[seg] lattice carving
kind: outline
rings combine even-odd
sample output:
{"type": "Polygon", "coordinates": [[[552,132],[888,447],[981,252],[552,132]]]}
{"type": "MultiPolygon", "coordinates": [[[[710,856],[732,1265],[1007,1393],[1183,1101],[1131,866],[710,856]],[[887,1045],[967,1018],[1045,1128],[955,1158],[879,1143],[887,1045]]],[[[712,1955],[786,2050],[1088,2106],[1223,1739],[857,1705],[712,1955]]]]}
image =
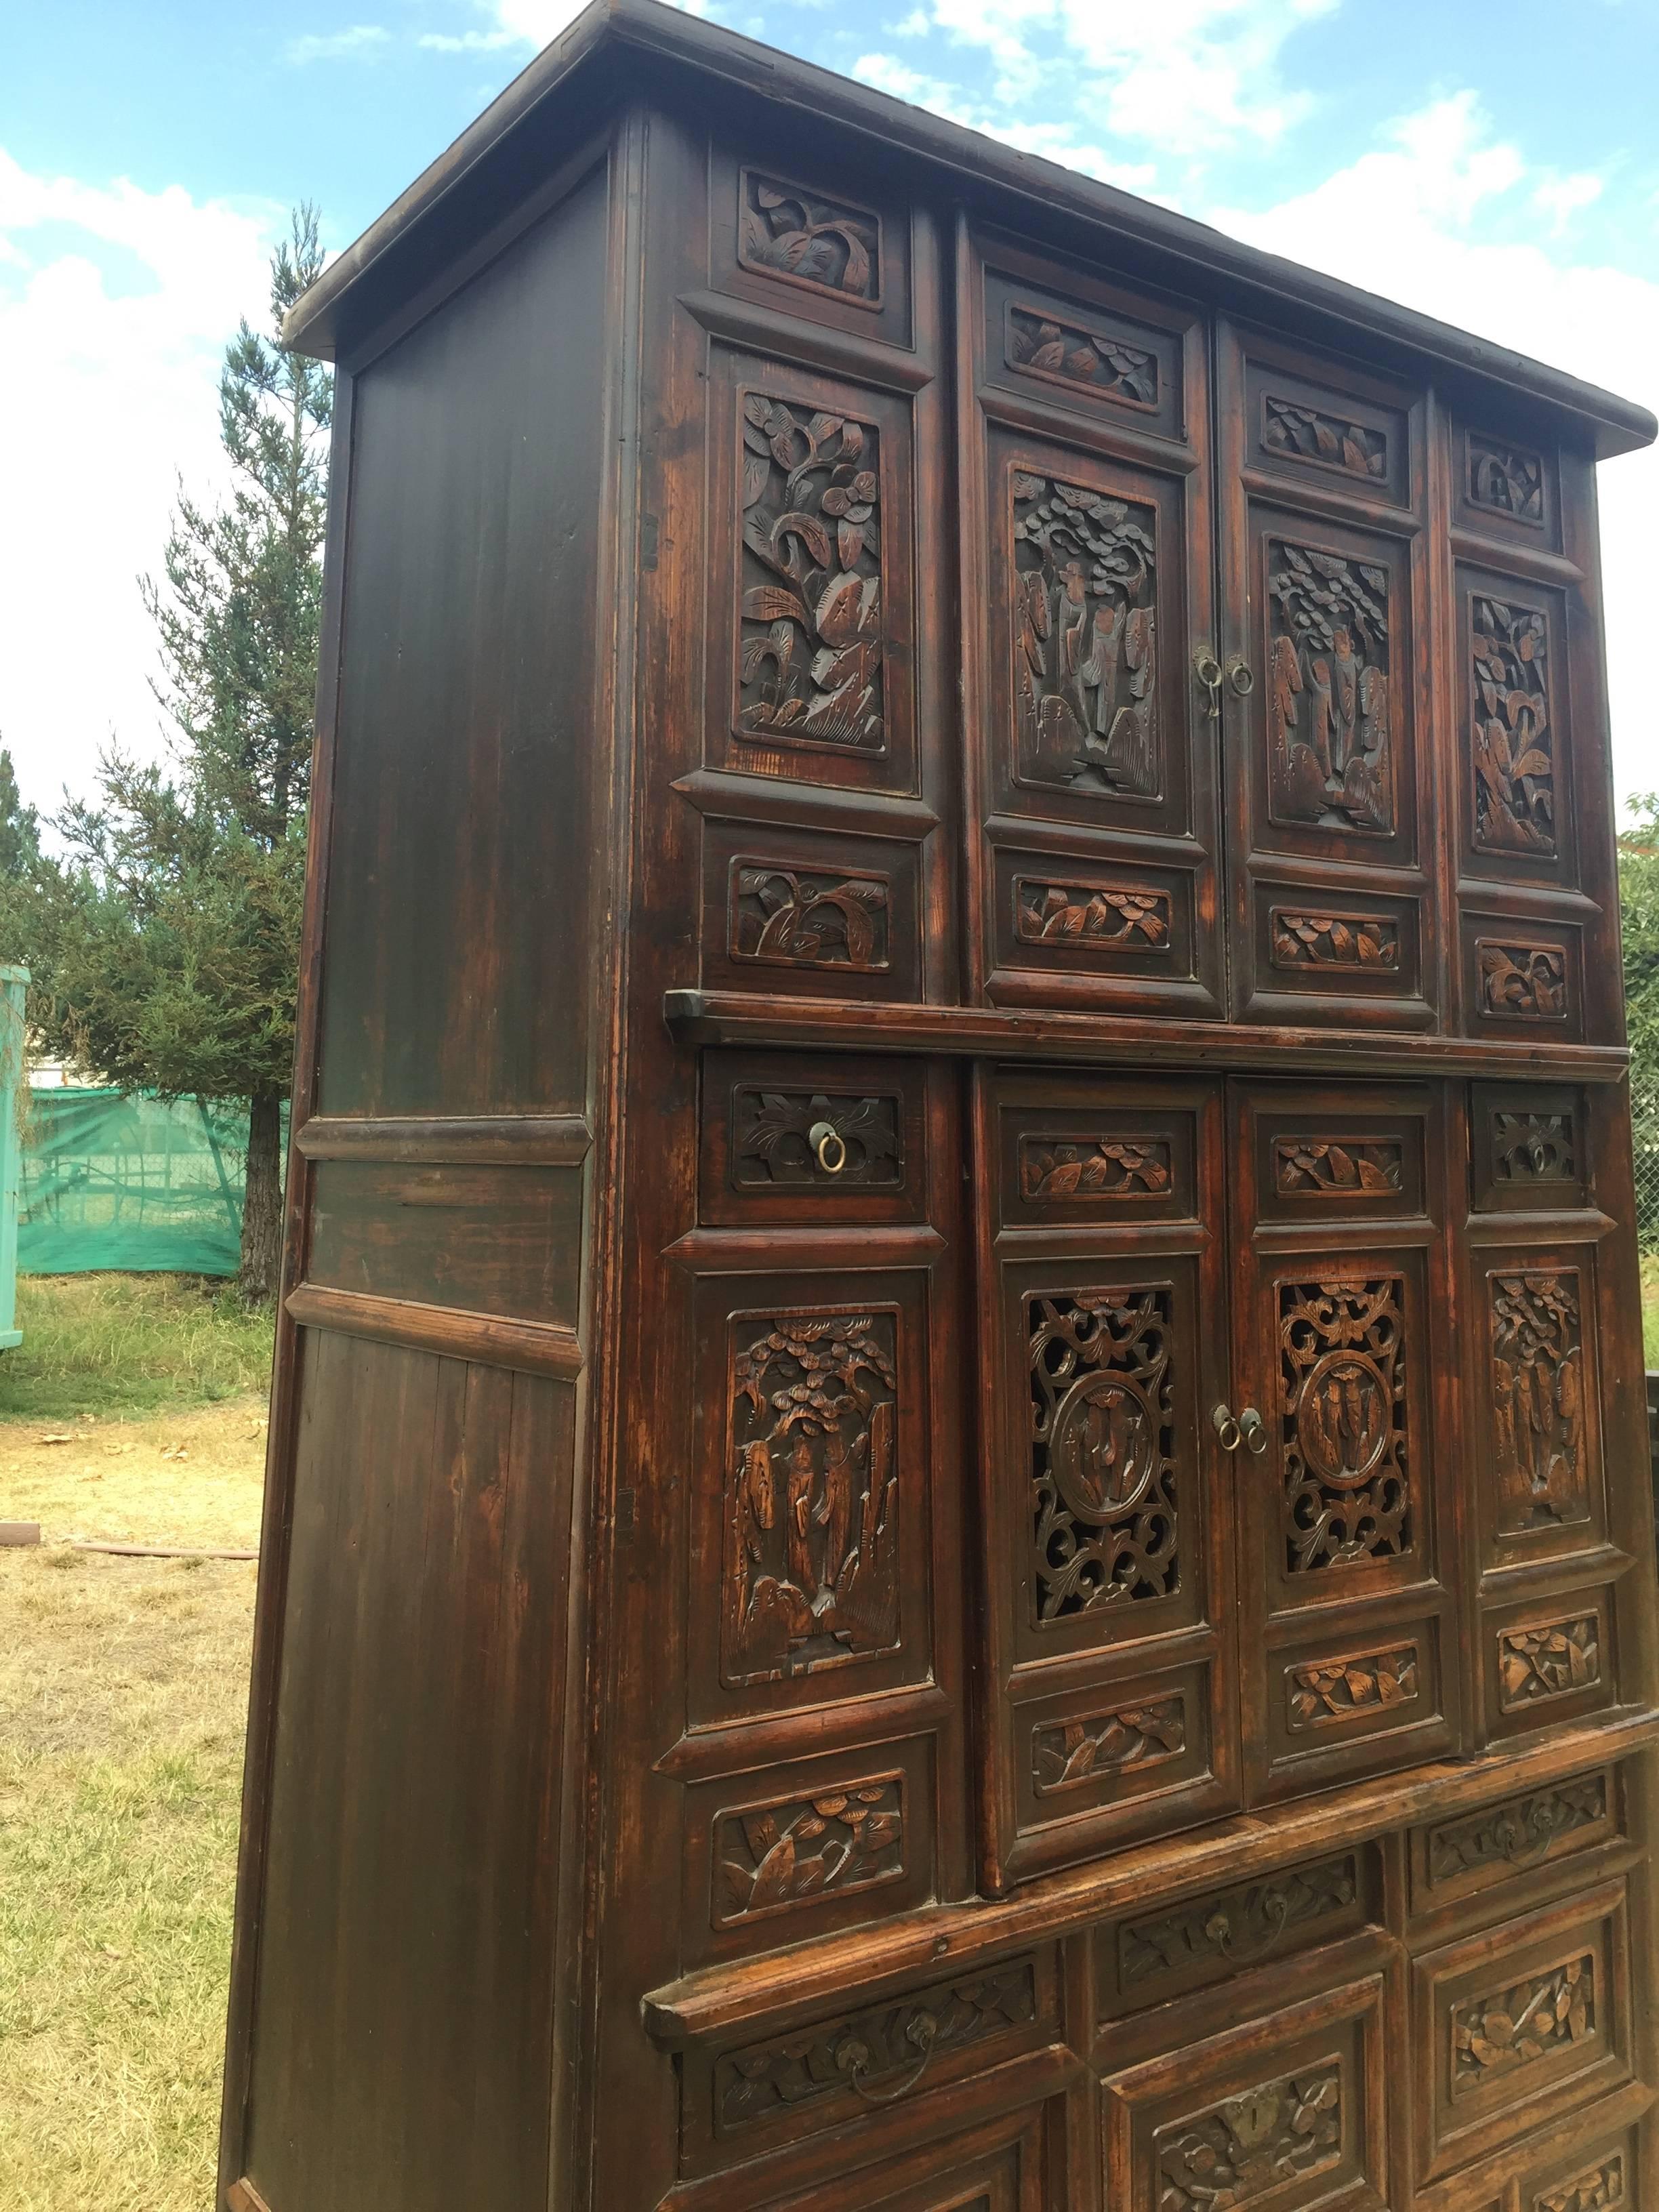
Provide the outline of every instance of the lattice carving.
{"type": "Polygon", "coordinates": [[[1385,480],[1388,473],[1388,441],[1383,431],[1267,393],[1264,398],[1263,447],[1270,452],[1291,456],[1353,476],[1376,481],[1385,480]]]}
{"type": "Polygon", "coordinates": [[[1156,2130],[1153,2140],[1160,2212],[1219,2212],[1219,2207],[1247,2207],[1261,2198],[1281,2196],[1287,2182],[1304,2182],[1341,2160],[1343,2084],[1340,2062],[1332,2058],[1227,2098],[1204,2113],[1156,2130]]]}
{"type": "Polygon", "coordinates": [[[1382,974],[1397,969],[1400,964],[1400,929],[1392,917],[1356,913],[1312,913],[1275,908],[1270,915],[1270,957],[1274,967],[1290,970],[1308,968],[1382,974]]]}
{"type": "Polygon", "coordinates": [[[1550,2188],[1535,2196],[1531,2212],[1607,2212],[1627,2203],[1627,2174],[1624,2153],[1617,2152],[1599,2160],[1565,2185],[1550,2188]]]}
{"type": "Polygon", "coordinates": [[[1118,1930],[1119,1979],[1124,1988],[1224,1963],[1237,1966],[1268,1955],[1287,1934],[1341,1913],[1354,1904],[1358,1893],[1358,1867],[1352,1852],[1317,1864],[1195,1900],[1152,1921],[1122,1924],[1118,1930]]]}
{"type": "Polygon", "coordinates": [[[1177,1757],[1186,1747],[1184,1698],[1179,1692],[1144,1704],[1037,1727],[1032,1735],[1034,1790],[1039,1798],[1070,1790],[1119,1772],[1151,1766],[1177,1757]]]}
{"type": "Polygon", "coordinates": [[[1576,1269],[1520,1271],[1489,1276],[1493,1442],[1498,1489],[1498,1524],[1506,1533],[1581,1520],[1588,1514],[1579,1273],[1576,1269]]]}
{"type": "Polygon", "coordinates": [[[1162,792],[1162,738],[1158,723],[1156,607],[1157,516],[1152,507],[1018,471],[1012,478],[1015,585],[1013,682],[1019,771],[1026,779],[1104,798],[1154,799],[1162,792]]]}
{"type": "Polygon", "coordinates": [[[1494,1110],[1492,1115],[1492,1175],[1497,1182],[1513,1184],[1576,1180],[1580,1170],[1573,1114],[1494,1110]]]}
{"type": "Polygon", "coordinates": [[[1408,1553],[1413,1545],[1402,1279],[1389,1275],[1369,1279],[1279,1282],[1279,1292],[1285,1559],[1293,1574],[1408,1553]]]}
{"type": "Polygon", "coordinates": [[[739,1085],[734,1097],[732,1182],[738,1189],[825,1188],[892,1190],[902,1187],[904,1170],[901,1102],[896,1096],[812,1092],[739,1085]],[[827,1123],[841,1139],[845,1158],[833,1176],[820,1165],[809,1133],[827,1123]]]}
{"type": "Polygon", "coordinates": [[[1396,746],[1393,724],[1389,575],[1382,568],[1281,541],[1269,544],[1267,592],[1270,608],[1269,775],[1272,817],[1278,822],[1366,835],[1389,836],[1395,826],[1396,746]]]}
{"type": "Polygon", "coordinates": [[[742,397],[742,511],[743,576],[738,728],[741,737],[770,744],[820,744],[871,754],[884,751],[879,433],[847,416],[750,392],[742,397]]]}
{"type": "Polygon", "coordinates": [[[1602,1825],[1609,1814],[1606,1777],[1600,1774],[1557,1784],[1429,1831],[1426,1863],[1435,1882],[1447,1882],[1466,1874],[1499,1865],[1526,1866],[1544,1859],[1558,1839],[1581,1828],[1602,1825]]]}
{"type": "Polygon", "coordinates": [[[744,171],[741,179],[738,258],[746,267],[782,276],[863,305],[877,306],[880,296],[880,218],[872,211],[812,193],[754,171],[744,171]]]}
{"type": "Polygon", "coordinates": [[[1172,1152],[1170,1139],[1151,1136],[1132,1140],[1101,1137],[1088,1140],[1024,1133],[1018,1145],[1019,1195],[1027,1201],[1042,1202],[1101,1197],[1155,1200],[1167,1196],[1172,1183],[1172,1152]]]}
{"type": "Polygon", "coordinates": [[[1416,1701],[1419,1694],[1419,1669],[1416,1646],[1408,1645],[1376,1652],[1358,1654],[1334,1661],[1297,1664],[1286,1669],[1287,1729],[1292,1734],[1333,1726],[1369,1711],[1402,1706],[1416,1701]]]}
{"type": "Polygon", "coordinates": [[[1540,1702],[1571,1695],[1598,1684],[1601,1671],[1599,1621],[1595,1613],[1501,1632],[1498,1641],[1500,1708],[1507,1712],[1540,1702]]]}
{"type": "Polygon", "coordinates": [[[1595,1960],[1588,1952],[1543,1973],[1526,1978],[1454,2006],[1451,2017],[1453,2098],[1463,2096],[1522,2066],[1572,2048],[1596,2032],[1595,1960]]]}
{"type": "Polygon", "coordinates": [[[1278,1137],[1273,1142],[1275,1189],[1281,1196],[1315,1195],[1338,1200],[1357,1197],[1397,1196],[1401,1193],[1405,1152],[1403,1144],[1397,1139],[1354,1139],[1346,1143],[1300,1137],[1278,1137]]]}
{"type": "Polygon", "coordinates": [[[1096,887],[1021,878],[1014,882],[1015,937],[1024,943],[1073,943],[1164,952],[1170,950],[1173,908],[1169,893],[1136,884],[1096,887]]]}
{"type": "Polygon", "coordinates": [[[1476,593],[1472,599],[1471,748],[1474,783],[1474,842],[1482,851],[1553,856],[1557,849],[1556,779],[1548,680],[1549,640],[1546,617],[1540,612],[1476,593]]]}
{"type": "Polygon", "coordinates": [[[1479,986],[1481,1006],[1489,1014],[1520,1020],[1565,1020],[1568,1012],[1567,957],[1559,943],[1519,940],[1499,940],[1477,939],[1479,986]]]}
{"type": "Polygon", "coordinates": [[[716,1894],[714,1923],[717,1927],[749,1921],[829,1895],[842,1895],[902,1877],[905,1870],[903,1779],[890,1773],[817,1794],[720,1815],[715,1831],[716,1894]]]}
{"type": "Polygon", "coordinates": [[[1034,1297],[1027,1300],[1036,1615],[1039,1624],[1060,1620],[1112,1604],[1164,1596],[1179,1587],[1170,1292],[1163,1288],[1136,1288],[1034,1297]]]}
{"type": "Polygon", "coordinates": [[[1471,433],[1468,441],[1468,494],[1470,504],[1540,527],[1545,520],[1543,464],[1537,454],[1471,433]]]}
{"type": "Polygon", "coordinates": [[[798,1312],[736,1323],[731,1363],[732,1462],[728,1480],[722,1671],[732,1685],[792,1675],[895,1649],[899,1639],[896,1322],[892,1314],[844,1315],[798,1312]]]}
{"type": "Polygon", "coordinates": [[[1066,385],[1082,387],[1123,404],[1149,410],[1156,406],[1158,392],[1158,363],[1155,355],[1122,340],[1015,305],[1008,308],[1005,349],[1006,365],[1066,385]]]}
{"type": "Polygon", "coordinates": [[[806,968],[844,969],[859,974],[880,974],[888,969],[891,888],[888,878],[876,874],[839,875],[775,866],[763,861],[737,860],[731,868],[727,950],[732,958],[806,968]]]}

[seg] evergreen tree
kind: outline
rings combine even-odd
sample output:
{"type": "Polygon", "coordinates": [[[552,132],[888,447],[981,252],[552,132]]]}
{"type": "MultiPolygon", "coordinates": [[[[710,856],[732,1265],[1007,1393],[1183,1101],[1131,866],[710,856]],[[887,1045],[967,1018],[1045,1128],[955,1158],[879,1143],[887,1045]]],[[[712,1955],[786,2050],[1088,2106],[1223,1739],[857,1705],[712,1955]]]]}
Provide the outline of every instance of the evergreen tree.
{"type": "Polygon", "coordinates": [[[1620,837],[1619,868],[1624,975],[1631,1061],[1630,1077],[1637,1182],[1638,1232],[1644,1249],[1659,1249],[1659,793],[1631,796],[1626,804],[1637,822],[1620,837]]]}
{"type": "Polygon", "coordinates": [[[157,628],[162,676],[153,688],[176,731],[169,770],[140,766],[113,748],[101,760],[96,803],[69,803],[54,821],[68,857],[41,884],[42,985],[34,1018],[50,1041],[124,1086],[247,1103],[250,1115],[240,1282],[250,1300],[274,1294],[280,1253],[280,1105],[291,1081],[325,505],[325,435],[332,409],[330,371],[283,349],[281,319],[323,266],[316,210],[302,206],[272,260],[273,338],[263,338],[244,322],[228,350],[220,384],[221,435],[233,476],[228,503],[211,509],[180,490],[161,576],[140,587],[157,628]]]}
{"type": "Polygon", "coordinates": [[[9,884],[27,879],[41,857],[37,811],[23,805],[9,750],[0,744],[0,881],[9,884]]]}

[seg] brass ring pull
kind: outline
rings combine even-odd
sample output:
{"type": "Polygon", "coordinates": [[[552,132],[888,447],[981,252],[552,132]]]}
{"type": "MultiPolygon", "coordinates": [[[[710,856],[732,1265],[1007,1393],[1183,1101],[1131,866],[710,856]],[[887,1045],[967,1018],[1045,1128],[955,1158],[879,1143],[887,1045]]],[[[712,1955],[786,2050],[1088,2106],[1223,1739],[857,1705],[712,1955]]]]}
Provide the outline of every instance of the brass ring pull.
{"type": "Polygon", "coordinates": [[[1254,1455],[1260,1455],[1267,1450],[1269,1440],[1267,1426],[1260,1413],[1253,1407],[1247,1407],[1238,1418],[1238,1430],[1248,1449],[1254,1455]]]}
{"type": "Polygon", "coordinates": [[[1236,653],[1230,657],[1224,671],[1226,683],[1237,696],[1246,697],[1254,690],[1255,681],[1255,672],[1243,654],[1236,653]]]}
{"type": "Polygon", "coordinates": [[[808,1139],[821,1170],[827,1175],[836,1176],[843,1170],[848,1160],[848,1149],[844,1140],[831,1122],[821,1121],[813,1124],[808,1133],[808,1139]]]}
{"type": "Polygon", "coordinates": [[[848,2077],[855,2091],[868,2105],[883,2106],[895,2103],[915,2088],[927,2069],[933,2052],[939,2024],[931,2014],[923,2013],[908,2024],[905,2038],[921,2050],[915,2066],[895,2085],[885,2090],[875,2090],[866,2085],[871,2069],[871,2055],[867,2046],[855,2036],[848,2037],[835,2051],[835,2066],[848,2077]]]}
{"type": "Polygon", "coordinates": [[[1194,673],[1206,694],[1206,714],[1212,720],[1220,713],[1223,671],[1214,654],[1206,646],[1195,649],[1193,658],[1194,673]]]}
{"type": "Polygon", "coordinates": [[[1240,1425],[1224,1403],[1218,1403],[1212,1409],[1212,1420],[1218,1437],[1223,1449],[1230,1453],[1238,1449],[1242,1435],[1240,1425]]]}

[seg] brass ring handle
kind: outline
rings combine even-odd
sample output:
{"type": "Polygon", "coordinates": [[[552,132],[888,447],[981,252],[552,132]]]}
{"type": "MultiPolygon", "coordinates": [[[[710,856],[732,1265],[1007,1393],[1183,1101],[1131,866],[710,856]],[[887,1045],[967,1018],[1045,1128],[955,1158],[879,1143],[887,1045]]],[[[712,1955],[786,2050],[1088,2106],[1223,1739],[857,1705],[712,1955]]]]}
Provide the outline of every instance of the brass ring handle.
{"type": "Polygon", "coordinates": [[[848,1149],[844,1140],[831,1122],[821,1121],[812,1125],[808,1133],[808,1140],[819,1166],[826,1175],[838,1176],[847,1165],[848,1149]]]}
{"type": "Polygon", "coordinates": [[[1218,1403],[1212,1410],[1212,1420],[1218,1437],[1223,1449],[1230,1453],[1238,1449],[1242,1436],[1241,1426],[1224,1403],[1218,1403]]]}
{"type": "Polygon", "coordinates": [[[1246,697],[1254,690],[1255,681],[1255,672],[1242,653],[1235,653],[1229,658],[1224,672],[1226,682],[1235,695],[1240,697],[1246,697]]]}
{"type": "Polygon", "coordinates": [[[1195,678],[1207,695],[1206,712],[1207,717],[1212,719],[1220,714],[1223,667],[1207,647],[1199,647],[1193,654],[1193,666],[1195,678]]]}
{"type": "Polygon", "coordinates": [[[1289,1898],[1284,1891],[1274,1887],[1263,1893],[1264,1914],[1271,1923],[1265,1935],[1255,1942],[1235,1942],[1231,1920],[1224,1910],[1217,1912],[1205,1925],[1204,1932],[1212,1939],[1225,1958],[1237,1963],[1261,1959],[1274,1948],[1288,1923],[1289,1898]]]}
{"type": "Polygon", "coordinates": [[[1267,1426],[1260,1413],[1253,1407],[1247,1407],[1238,1418],[1238,1429],[1247,1448],[1253,1455],[1260,1455],[1267,1450],[1269,1440],[1267,1426]]]}
{"type": "Polygon", "coordinates": [[[893,2104],[911,2092],[919,2084],[933,2057],[939,2025],[931,2014],[924,2013],[906,2029],[907,2039],[920,2048],[920,2056],[915,2066],[896,2083],[886,2090],[874,2090],[866,2084],[872,2061],[868,2048],[855,2037],[849,2037],[834,2052],[837,2070],[846,2075],[856,2093],[868,2104],[880,2106],[893,2104]]]}

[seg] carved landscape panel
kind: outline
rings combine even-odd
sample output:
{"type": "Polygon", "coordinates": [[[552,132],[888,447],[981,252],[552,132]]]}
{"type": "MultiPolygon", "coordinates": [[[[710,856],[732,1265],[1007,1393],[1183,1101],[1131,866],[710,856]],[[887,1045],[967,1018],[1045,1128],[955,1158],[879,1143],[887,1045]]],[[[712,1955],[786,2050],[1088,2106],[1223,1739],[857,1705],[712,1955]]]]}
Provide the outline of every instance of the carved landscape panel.
{"type": "Polygon", "coordinates": [[[1393,581],[1387,567],[1279,538],[1266,541],[1268,666],[1267,671],[1269,815],[1274,823],[1320,829],[1349,840],[1390,839],[1398,827],[1400,799],[1399,694],[1407,680],[1394,645],[1393,581]]]}
{"type": "Polygon", "coordinates": [[[1477,851],[1516,861],[1553,861],[1559,851],[1565,792],[1559,776],[1551,685],[1552,642],[1549,619],[1545,611],[1477,590],[1469,595],[1469,751],[1473,842],[1477,851]]]}
{"type": "Polygon", "coordinates": [[[1486,1277],[1490,1335],[1491,1430],[1497,1486],[1497,1528],[1503,1535],[1553,1529],[1589,1518],[1590,1477],[1582,1286],[1579,1269],[1521,1267],[1490,1271],[1486,1277]]]}

